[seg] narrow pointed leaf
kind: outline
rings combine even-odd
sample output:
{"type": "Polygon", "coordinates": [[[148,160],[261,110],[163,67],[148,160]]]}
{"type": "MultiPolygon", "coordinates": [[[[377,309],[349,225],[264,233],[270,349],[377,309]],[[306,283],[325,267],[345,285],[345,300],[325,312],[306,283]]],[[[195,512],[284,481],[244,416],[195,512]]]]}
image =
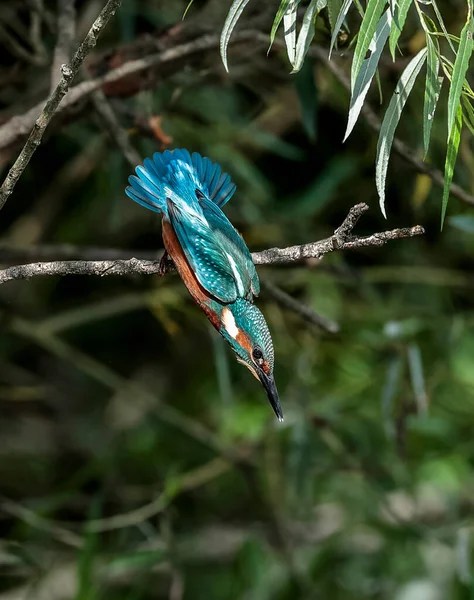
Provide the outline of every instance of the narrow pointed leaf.
{"type": "Polygon", "coordinates": [[[290,3],[283,17],[284,27],[284,37],[289,60],[292,66],[294,66],[296,51],[296,30],[297,8],[300,0],[290,0],[290,3]]]}
{"type": "Polygon", "coordinates": [[[473,49],[474,20],[471,15],[461,32],[460,41],[457,55],[455,60],[448,100],[448,139],[450,138],[460,103],[462,88],[466,73],[469,65],[469,62],[473,49]]]}
{"type": "Polygon", "coordinates": [[[332,34],[329,53],[329,58],[330,58],[338,35],[342,25],[353,2],[353,0],[344,0],[333,29],[332,34]]]}
{"type": "Polygon", "coordinates": [[[426,59],[427,49],[423,48],[410,62],[403,72],[397,84],[393,95],[384,117],[380,130],[377,148],[376,165],[376,185],[379,196],[379,202],[382,213],[386,218],[385,203],[385,185],[389,159],[395,131],[403,109],[417,77],[426,59]]]}
{"type": "Polygon", "coordinates": [[[447,41],[453,53],[456,54],[456,52],[453,44],[450,35],[446,29],[443,19],[436,2],[435,0],[431,0],[431,4],[434,10],[436,16],[445,38],[447,41]]]}
{"type": "Polygon", "coordinates": [[[369,47],[370,56],[364,60],[352,92],[348,118],[348,122],[343,142],[347,139],[356,123],[358,118],[373,78],[382,52],[390,32],[392,20],[390,10],[387,10],[382,16],[378,24],[372,41],[369,47]]]}
{"type": "Polygon", "coordinates": [[[315,29],[315,20],[321,9],[325,7],[327,3],[327,0],[312,0],[306,9],[296,45],[295,60],[293,66],[293,73],[298,72],[301,68],[307,51],[311,42],[314,37],[315,29]]]}
{"type": "Polygon", "coordinates": [[[342,7],[344,0],[328,0],[327,6],[328,10],[328,15],[331,33],[334,31],[335,26],[337,19],[342,7]]]}
{"type": "Polygon", "coordinates": [[[220,42],[220,51],[222,60],[227,73],[228,71],[227,50],[229,41],[234,28],[244,9],[250,0],[234,0],[227,15],[221,35],[220,42]]]}
{"type": "Polygon", "coordinates": [[[194,0],[189,0],[189,1],[183,15],[182,20],[184,20],[188,12],[191,7],[192,3],[193,5],[194,0]]]}
{"type": "Polygon", "coordinates": [[[406,21],[407,16],[408,12],[413,0],[398,0],[395,9],[393,13],[393,23],[390,35],[389,45],[391,54],[394,61],[395,61],[395,52],[398,42],[399,38],[401,34],[406,21]]]}
{"type": "Polygon", "coordinates": [[[351,91],[353,91],[358,75],[375,32],[376,28],[386,4],[386,0],[368,0],[365,14],[359,32],[356,46],[352,63],[351,74],[351,91]]]}
{"type": "Polygon", "coordinates": [[[427,66],[425,90],[424,105],[423,131],[424,147],[424,158],[427,155],[429,147],[432,126],[435,112],[441,89],[443,78],[438,76],[440,63],[439,58],[439,45],[437,40],[433,40],[431,36],[427,34],[427,66]]]}
{"type": "Polygon", "coordinates": [[[290,0],[281,0],[281,2],[273,23],[270,36],[270,45],[268,51],[269,52],[273,44],[276,34],[284,15],[286,12],[290,4],[290,0]]]}
{"type": "Polygon", "coordinates": [[[448,143],[447,153],[445,166],[444,181],[442,206],[441,223],[441,230],[443,227],[449,196],[450,189],[453,177],[454,169],[458,152],[461,134],[462,124],[462,108],[459,104],[455,120],[448,143]]]}

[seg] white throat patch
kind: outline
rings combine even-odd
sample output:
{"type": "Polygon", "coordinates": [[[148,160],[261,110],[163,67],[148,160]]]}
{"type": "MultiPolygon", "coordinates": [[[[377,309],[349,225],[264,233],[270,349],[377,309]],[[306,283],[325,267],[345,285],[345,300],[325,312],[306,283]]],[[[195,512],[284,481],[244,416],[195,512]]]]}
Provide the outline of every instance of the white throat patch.
{"type": "Polygon", "coordinates": [[[235,319],[230,309],[226,307],[222,312],[222,321],[227,332],[233,339],[236,339],[239,332],[239,328],[237,327],[235,319]]]}

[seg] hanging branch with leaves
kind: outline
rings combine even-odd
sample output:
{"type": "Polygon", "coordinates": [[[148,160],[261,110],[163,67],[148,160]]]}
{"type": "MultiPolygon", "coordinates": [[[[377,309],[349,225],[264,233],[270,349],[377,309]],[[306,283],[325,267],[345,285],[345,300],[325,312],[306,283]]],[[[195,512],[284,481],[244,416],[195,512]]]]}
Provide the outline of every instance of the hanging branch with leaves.
{"type": "MultiPolygon", "coordinates": [[[[428,153],[433,122],[439,97],[445,80],[449,84],[447,130],[447,146],[441,216],[441,227],[444,221],[463,125],[474,135],[474,93],[466,78],[467,71],[474,46],[474,31],[473,0],[467,0],[466,12],[467,18],[459,37],[448,33],[436,0],[367,0],[364,8],[358,0],[332,0],[311,0],[304,10],[299,10],[302,0],[281,0],[270,34],[270,49],[282,23],[287,55],[294,74],[300,70],[314,37],[316,20],[323,10],[327,11],[331,27],[330,58],[341,34],[347,30],[346,19],[350,11],[355,9],[361,17],[360,27],[348,46],[355,46],[351,65],[351,94],[344,142],[348,137],[357,122],[372,81],[377,75],[377,68],[387,42],[394,62],[396,58],[399,39],[403,31],[410,9],[416,13],[420,28],[425,34],[426,45],[410,61],[401,75],[384,116],[378,139],[376,159],[376,184],[381,212],[386,216],[385,199],[386,179],[394,135],[405,105],[415,83],[426,65],[422,136],[425,160],[428,153]]],[[[249,0],[234,0],[231,5],[221,35],[220,50],[224,68],[229,69],[227,51],[232,33],[249,0]]]]}

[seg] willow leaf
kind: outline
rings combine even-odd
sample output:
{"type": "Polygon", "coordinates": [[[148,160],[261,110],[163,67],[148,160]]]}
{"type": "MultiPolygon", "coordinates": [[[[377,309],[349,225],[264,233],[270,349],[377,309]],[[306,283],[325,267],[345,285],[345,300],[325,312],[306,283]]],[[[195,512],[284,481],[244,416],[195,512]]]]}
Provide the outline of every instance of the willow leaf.
{"type": "Polygon", "coordinates": [[[353,89],[370,44],[374,35],[376,28],[386,4],[386,0],[368,0],[365,13],[359,32],[356,46],[352,63],[351,74],[351,92],[353,89]]]}
{"type": "Polygon", "coordinates": [[[292,66],[294,66],[296,53],[296,42],[297,38],[296,34],[296,30],[297,8],[300,0],[290,0],[290,3],[286,11],[283,16],[284,28],[284,37],[289,60],[292,66]]]}
{"type": "Polygon", "coordinates": [[[393,22],[392,29],[390,33],[390,37],[389,44],[391,54],[394,61],[395,61],[395,52],[398,42],[399,38],[401,34],[407,18],[408,11],[412,3],[412,0],[398,0],[394,11],[393,12],[393,22]]]}
{"type": "Polygon", "coordinates": [[[332,35],[330,44],[329,57],[330,58],[339,32],[349,10],[354,0],[344,0],[344,3],[343,3],[332,31],[332,35]]]}
{"type": "Polygon", "coordinates": [[[228,71],[227,50],[229,41],[234,28],[244,9],[250,0],[234,0],[227,15],[221,35],[220,42],[220,51],[222,60],[227,73],[228,71]]]}
{"type": "Polygon", "coordinates": [[[393,95],[384,117],[381,127],[377,146],[376,167],[376,185],[379,196],[379,202],[382,213],[386,218],[385,201],[385,185],[389,159],[395,131],[403,109],[417,77],[426,59],[427,49],[423,48],[410,62],[403,72],[397,84],[393,95]]]}
{"type": "Polygon", "coordinates": [[[460,103],[462,89],[473,48],[474,20],[471,15],[461,31],[460,41],[454,65],[448,100],[448,140],[451,136],[451,133],[456,117],[460,103]]]}
{"type": "Polygon", "coordinates": [[[342,7],[344,0],[328,0],[327,4],[329,21],[331,33],[331,35],[334,31],[337,19],[342,7]]]}
{"type": "Polygon", "coordinates": [[[446,213],[450,189],[453,177],[454,169],[458,152],[461,134],[462,124],[462,106],[459,104],[455,117],[455,121],[452,128],[451,133],[449,138],[445,166],[443,194],[441,220],[441,230],[443,227],[444,221],[446,213]]]}
{"type": "Polygon", "coordinates": [[[427,155],[429,147],[432,126],[435,112],[441,89],[443,78],[438,76],[440,63],[439,56],[439,45],[437,40],[433,40],[431,36],[427,34],[427,66],[425,90],[424,105],[423,130],[424,150],[424,158],[427,155]]]}
{"type": "Polygon", "coordinates": [[[444,36],[448,43],[454,55],[456,52],[451,39],[452,36],[449,34],[445,26],[444,21],[437,5],[436,0],[431,0],[431,4],[432,6],[440,26],[444,36]]]}
{"type": "Polygon", "coordinates": [[[392,21],[390,10],[387,10],[382,16],[377,26],[377,28],[369,48],[370,56],[364,60],[358,76],[352,91],[348,118],[348,122],[343,142],[347,139],[356,123],[363,105],[364,101],[377,68],[378,63],[389,34],[392,21]]]}
{"type": "Polygon", "coordinates": [[[290,4],[290,0],[281,0],[281,2],[273,23],[270,36],[270,45],[268,51],[269,52],[273,44],[276,34],[284,15],[288,9],[290,4]]]}
{"type": "Polygon", "coordinates": [[[315,32],[315,20],[321,9],[327,5],[327,0],[311,0],[311,1],[306,10],[304,15],[296,46],[295,59],[292,73],[298,72],[301,68],[306,54],[315,32]]]}

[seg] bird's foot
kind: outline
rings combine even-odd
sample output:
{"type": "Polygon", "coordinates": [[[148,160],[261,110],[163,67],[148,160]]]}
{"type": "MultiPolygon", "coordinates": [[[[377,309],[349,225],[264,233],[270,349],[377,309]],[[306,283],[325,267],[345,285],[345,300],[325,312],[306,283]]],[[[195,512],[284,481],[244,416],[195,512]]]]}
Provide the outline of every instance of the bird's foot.
{"type": "Polygon", "coordinates": [[[165,275],[170,269],[174,264],[168,253],[165,251],[160,260],[158,270],[158,275],[161,276],[165,275]]]}

